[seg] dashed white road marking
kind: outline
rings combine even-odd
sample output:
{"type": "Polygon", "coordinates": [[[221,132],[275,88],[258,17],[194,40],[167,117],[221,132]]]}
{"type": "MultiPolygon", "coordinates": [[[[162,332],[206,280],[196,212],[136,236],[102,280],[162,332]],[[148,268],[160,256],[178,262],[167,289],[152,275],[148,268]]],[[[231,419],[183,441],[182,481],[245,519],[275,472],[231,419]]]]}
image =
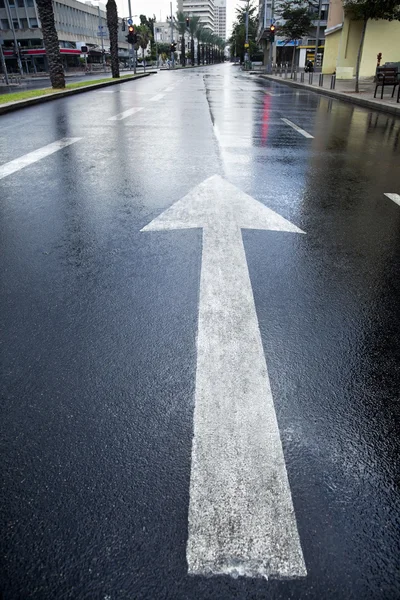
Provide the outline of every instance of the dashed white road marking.
{"type": "Polygon", "coordinates": [[[79,137],[77,138],[63,138],[13,160],[0,166],[0,180],[34,163],[82,139],[79,137]]]}
{"type": "Polygon", "coordinates": [[[384,195],[394,202],[400,206],[400,195],[395,193],[385,193],[384,195]]]}
{"type": "Polygon", "coordinates": [[[165,91],[166,92],[170,92],[174,90],[175,88],[175,86],[170,86],[166,88],[165,91]]]}
{"type": "Polygon", "coordinates": [[[243,242],[241,229],[255,229],[299,233],[304,233],[296,226],[220,177],[215,175],[193,189],[190,193],[148,224],[142,231],[151,231],[196,228],[203,228],[203,242],[200,284],[193,444],[192,451],[187,559],[189,572],[198,575],[230,575],[235,576],[293,578],[307,575],[299,537],[279,431],[243,242]]]}
{"type": "Polygon", "coordinates": [[[122,120],[144,109],[142,108],[144,107],[134,107],[107,119],[110,121],[117,121],[122,120]]]}
{"type": "Polygon", "coordinates": [[[151,98],[150,97],[150,101],[155,102],[161,100],[165,95],[160,93],[155,96],[151,98]]]}
{"type": "Polygon", "coordinates": [[[281,120],[298,132],[305,137],[311,139],[313,139],[314,136],[313,136],[303,129],[291,121],[285,118],[281,118],[281,120]]]}

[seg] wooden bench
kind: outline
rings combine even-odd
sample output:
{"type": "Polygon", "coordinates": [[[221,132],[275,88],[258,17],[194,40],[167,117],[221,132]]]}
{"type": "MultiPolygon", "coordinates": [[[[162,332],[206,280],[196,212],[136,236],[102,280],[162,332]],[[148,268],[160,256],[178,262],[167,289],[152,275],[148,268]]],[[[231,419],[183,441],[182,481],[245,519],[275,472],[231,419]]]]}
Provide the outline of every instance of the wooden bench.
{"type": "MultiPolygon", "coordinates": [[[[381,96],[382,100],[385,86],[393,86],[392,97],[394,96],[396,86],[400,85],[399,84],[398,73],[397,67],[378,67],[376,74],[376,84],[374,96],[375,99],[378,87],[382,87],[381,96]]],[[[399,94],[398,99],[399,101],[399,94]]]]}

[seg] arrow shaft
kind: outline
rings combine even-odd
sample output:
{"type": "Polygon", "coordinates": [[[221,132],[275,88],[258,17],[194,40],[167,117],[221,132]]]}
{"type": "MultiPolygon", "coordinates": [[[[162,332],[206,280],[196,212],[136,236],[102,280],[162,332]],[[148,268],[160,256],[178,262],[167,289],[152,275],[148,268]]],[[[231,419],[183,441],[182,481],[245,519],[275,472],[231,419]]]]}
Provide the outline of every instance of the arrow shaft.
{"type": "Polygon", "coordinates": [[[237,224],[225,222],[222,229],[208,225],[204,230],[197,348],[197,364],[189,516],[189,533],[187,549],[189,572],[196,574],[238,574],[252,576],[296,577],[307,575],[299,539],[282,447],[262,344],[241,232],[237,224]]]}

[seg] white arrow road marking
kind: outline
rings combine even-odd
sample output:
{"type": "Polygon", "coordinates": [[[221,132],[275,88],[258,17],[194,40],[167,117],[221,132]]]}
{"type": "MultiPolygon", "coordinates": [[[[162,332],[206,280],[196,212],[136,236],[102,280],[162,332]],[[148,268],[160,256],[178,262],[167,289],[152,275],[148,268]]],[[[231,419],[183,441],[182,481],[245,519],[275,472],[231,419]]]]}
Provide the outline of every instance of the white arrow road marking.
{"type": "Polygon", "coordinates": [[[151,222],[142,231],[203,228],[203,246],[200,289],[195,402],[187,554],[189,572],[193,574],[225,574],[270,577],[295,577],[307,575],[300,543],[284,458],[241,233],[241,228],[304,233],[287,220],[216,175],[205,181],[151,222]]]}
{"type": "Polygon", "coordinates": [[[46,157],[78,141],[83,138],[63,138],[59,140],[22,156],[7,163],[0,166],[0,180],[46,157]]]}
{"type": "Polygon", "coordinates": [[[295,124],[291,121],[285,118],[281,118],[281,120],[291,127],[297,131],[302,135],[307,138],[313,139],[313,136],[306,131],[295,124]]]}
{"type": "Polygon", "coordinates": [[[400,206],[400,196],[399,194],[391,193],[385,193],[384,195],[400,206]]]}
{"type": "Polygon", "coordinates": [[[161,100],[165,95],[160,93],[155,96],[151,98],[150,97],[150,101],[156,102],[157,101],[161,100]]]}
{"type": "Polygon", "coordinates": [[[114,116],[109,118],[108,121],[113,121],[122,120],[144,109],[142,108],[144,107],[134,107],[114,116]]]}

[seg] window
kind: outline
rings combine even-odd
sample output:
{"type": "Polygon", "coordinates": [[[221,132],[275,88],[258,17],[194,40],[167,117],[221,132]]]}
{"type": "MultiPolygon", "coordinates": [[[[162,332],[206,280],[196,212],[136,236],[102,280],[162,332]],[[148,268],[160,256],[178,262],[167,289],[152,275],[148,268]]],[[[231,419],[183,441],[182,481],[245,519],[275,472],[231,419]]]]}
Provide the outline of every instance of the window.
{"type": "Polygon", "coordinates": [[[38,28],[38,22],[36,18],[31,18],[29,19],[30,23],[30,28],[38,28]]]}
{"type": "Polygon", "coordinates": [[[23,8],[24,8],[24,0],[17,0],[17,3],[18,7],[23,8]]]}
{"type": "Polygon", "coordinates": [[[1,28],[4,29],[10,29],[9,23],[8,19],[2,19],[0,20],[1,28]]]}
{"type": "Polygon", "coordinates": [[[19,29],[19,23],[18,19],[13,19],[13,25],[14,29],[19,29]]]}
{"type": "Polygon", "coordinates": [[[34,7],[34,0],[27,0],[27,6],[30,7],[34,7]]]}
{"type": "Polygon", "coordinates": [[[28,22],[27,18],[21,18],[20,20],[21,24],[21,28],[24,29],[28,29],[28,22]]]}
{"type": "Polygon", "coordinates": [[[0,0],[0,8],[5,8],[4,1],[5,0],[0,0]]]}

